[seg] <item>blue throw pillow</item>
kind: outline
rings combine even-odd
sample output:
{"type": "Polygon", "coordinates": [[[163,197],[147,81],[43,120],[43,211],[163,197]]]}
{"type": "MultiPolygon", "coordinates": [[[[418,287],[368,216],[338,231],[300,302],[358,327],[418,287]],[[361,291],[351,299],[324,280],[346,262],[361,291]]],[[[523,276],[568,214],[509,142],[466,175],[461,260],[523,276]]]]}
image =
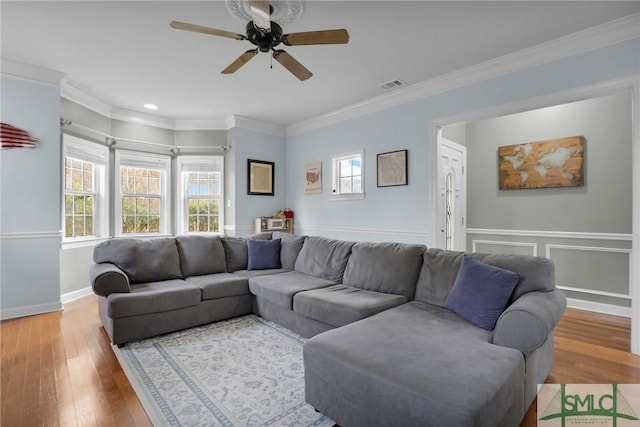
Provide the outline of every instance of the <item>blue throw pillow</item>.
{"type": "Polygon", "coordinates": [[[265,240],[255,240],[251,239],[247,240],[248,250],[248,270],[281,269],[280,250],[281,239],[265,240]]]}
{"type": "Polygon", "coordinates": [[[469,256],[465,255],[454,283],[445,301],[445,307],[453,311],[478,326],[486,330],[493,330],[499,317],[504,310],[509,299],[520,277],[517,273],[487,264],[469,256]]]}

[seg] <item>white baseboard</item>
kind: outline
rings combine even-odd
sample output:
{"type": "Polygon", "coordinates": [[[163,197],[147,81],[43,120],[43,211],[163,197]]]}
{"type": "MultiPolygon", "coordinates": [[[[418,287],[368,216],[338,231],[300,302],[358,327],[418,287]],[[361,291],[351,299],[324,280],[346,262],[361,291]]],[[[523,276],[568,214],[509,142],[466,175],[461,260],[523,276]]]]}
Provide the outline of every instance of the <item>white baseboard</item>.
{"type": "Polygon", "coordinates": [[[631,308],[625,307],[609,304],[587,301],[573,298],[567,298],[567,306],[573,308],[606,314],[619,316],[631,318],[631,308]]]}
{"type": "Polygon", "coordinates": [[[91,286],[89,286],[84,288],[74,291],[66,293],[61,295],[61,301],[63,305],[67,303],[89,295],[93,294],[91,286]]]}
{"type": "Polygon", "coordinates": [[[12,308],[4,309],[0,310],[0,320],[4,320],[35,315],[52,312],[58,311],[62,311],[63,307],[61,302],[54,302],[50,303],[40,304],[35,305],[12,308]]]}

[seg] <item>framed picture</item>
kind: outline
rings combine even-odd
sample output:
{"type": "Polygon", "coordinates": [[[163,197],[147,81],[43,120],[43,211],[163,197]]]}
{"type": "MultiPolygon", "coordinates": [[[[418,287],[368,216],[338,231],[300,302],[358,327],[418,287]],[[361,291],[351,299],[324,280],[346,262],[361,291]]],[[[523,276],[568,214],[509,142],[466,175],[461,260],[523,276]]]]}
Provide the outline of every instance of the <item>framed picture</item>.
{"type": "Polygon", "coordinates": [[[408,150],[399,150],[391,152],[377,154],[377,186],[380,187],[397,186],[408,185],[407,171],[408,167],[408,150]]]}
{"type": "Polygon", "coordinates": [[[322,193],[322,178],[321,174],[322,166],[322,162],[318,161],[318,162],[307,163],[305,166],[305,194],[318,194],[322,193]]]}
{"type": "Polygon", "coordinates": [[[574,136],[557,139],[525,143],[498,147],[498,166],[499,190],[550,188],[584,186],[583,156],[584,148],[584,136],[574,136]]]}
{"type": "Polygon", "coordinates": [[[274,162],[262,161],[258,160],[248,159],[248,184],[247,195],[259,195],[274,196],[274,162]]]}

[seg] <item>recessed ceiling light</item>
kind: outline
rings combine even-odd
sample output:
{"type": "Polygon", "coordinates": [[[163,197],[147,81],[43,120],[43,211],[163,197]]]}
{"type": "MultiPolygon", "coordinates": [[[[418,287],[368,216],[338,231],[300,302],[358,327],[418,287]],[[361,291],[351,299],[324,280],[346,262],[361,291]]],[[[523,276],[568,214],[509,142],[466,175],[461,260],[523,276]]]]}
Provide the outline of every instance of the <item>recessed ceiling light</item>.
{"type": "Polygon", "coordinates": [[[157,110],[158,107],[157,106],[153,104],[147,103],[148,104],[144,104],[144,107],[151,110],[157,110]]]}

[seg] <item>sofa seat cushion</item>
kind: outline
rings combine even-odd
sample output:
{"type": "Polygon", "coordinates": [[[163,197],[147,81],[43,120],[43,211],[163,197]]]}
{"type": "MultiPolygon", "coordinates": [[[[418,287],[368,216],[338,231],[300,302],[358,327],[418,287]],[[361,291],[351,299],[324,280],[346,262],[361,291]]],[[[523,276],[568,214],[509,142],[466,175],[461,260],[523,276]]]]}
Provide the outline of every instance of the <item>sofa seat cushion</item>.
{"type": "Polygon", "coordinates": [[[201,299],[205,300],[222,298],[234,296],[246,295],[250,294],[247,279],[240,276],[228,273],[219,273],[207,275],[189,277],[184,280],[189,284],[193,285],[201,289],[202,294],[201,299]]]}
{"type": "Polygon", "coordinates": [[[311,276],[295,271],[291,271],[280,274],[269,275],[250,277],[249,282],[250,292],[260,298],[264,298],[277,305],[292,310],[293,308],[293,299],[296,294],[304,291],[326,287],[335,285],[335,282],[328,280],[311,276]]]}
{"type": "Polygon", "coordinates": [[[452,426],[476,426],[495,427],[511,417],[524,415],[524,388],[525,364],[520,351],[491,344],[491,332],[476,327],[455,314],[439,307],[417,302],[409,302],[365,319],[315,336],[305,343],[304,350],[306,401],[341,424],[358,423],[363,425],[452,426]]]}
{"type": "Polygon", "coordinates": [[[408,298],[398,295],[375,292],[339,284],[324,288],[301,292],[294,296],[293,305],[294,312],[300,315],[338,327],[360,320],[395,306],[408,302],[408,298]]]}
{"type": "Polygon", "coordinates": [[[259,276],[269,275],[283,273],[289,271],[283,268],[278,269],[254,270],[238,270],[233,272],[232,274],[247,278],[259,276]]]}
{"type": "Polygon", "coordinates": [[[201,300],[201,289],[180,279],[175,279],[158,282],[153,282],[131,285],[131,293],[115,293],[111,294],[107,297],[108,303],[108,316],[113,319],[168,311],[198,305],[201,300]]]}

